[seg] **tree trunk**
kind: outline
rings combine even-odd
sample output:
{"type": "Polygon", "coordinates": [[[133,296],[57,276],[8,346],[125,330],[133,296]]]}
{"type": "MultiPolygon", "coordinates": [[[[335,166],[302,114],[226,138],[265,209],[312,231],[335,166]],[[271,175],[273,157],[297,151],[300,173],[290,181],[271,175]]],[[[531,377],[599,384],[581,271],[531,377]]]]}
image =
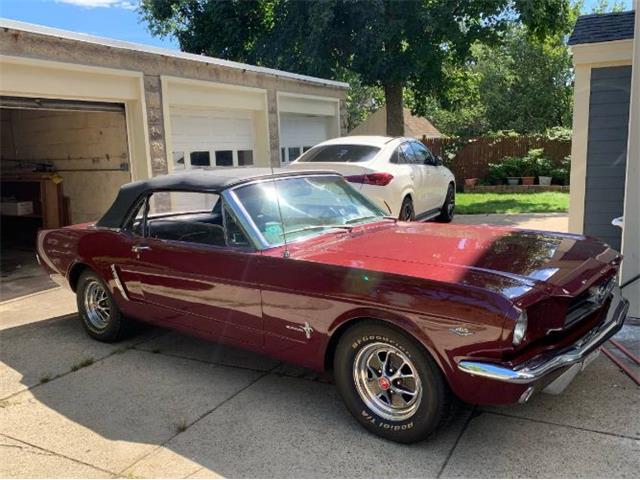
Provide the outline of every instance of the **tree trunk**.
{"type": "Polygon", "coordinates": [[[390,84],[385,84],[384,89],[386,105],[386,134],[393,137],[400,136],[404,136],[403,96],[403,85],[400,83],[394,83],[390,84]]]}

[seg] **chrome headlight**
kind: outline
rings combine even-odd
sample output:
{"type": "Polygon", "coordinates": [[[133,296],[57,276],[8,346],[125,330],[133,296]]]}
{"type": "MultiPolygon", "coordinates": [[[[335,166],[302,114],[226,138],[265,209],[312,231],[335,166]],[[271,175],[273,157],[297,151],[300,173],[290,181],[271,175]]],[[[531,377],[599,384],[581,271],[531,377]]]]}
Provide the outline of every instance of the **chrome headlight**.
{"type": "Polygon", "coordinates": [[[513,335],[513,345],[518,346],[522,341],[526,334],[528,323],[528,318],[526,312],[522,311],[519,316],[515,324],[513,335]]]}

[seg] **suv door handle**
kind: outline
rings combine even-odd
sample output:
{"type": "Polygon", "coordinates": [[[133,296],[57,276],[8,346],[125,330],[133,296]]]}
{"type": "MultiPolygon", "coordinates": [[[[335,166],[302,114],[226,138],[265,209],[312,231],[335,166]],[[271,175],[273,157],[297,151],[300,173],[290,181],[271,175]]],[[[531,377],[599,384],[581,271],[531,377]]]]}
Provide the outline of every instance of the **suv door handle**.
{"type": "Polygon", "coordinates": [[[139,253],[140,251],[147,250],[151,250],[151,247],[143,244],[144,245],[134,245],[131,250],[135,253],[139,253]]]}

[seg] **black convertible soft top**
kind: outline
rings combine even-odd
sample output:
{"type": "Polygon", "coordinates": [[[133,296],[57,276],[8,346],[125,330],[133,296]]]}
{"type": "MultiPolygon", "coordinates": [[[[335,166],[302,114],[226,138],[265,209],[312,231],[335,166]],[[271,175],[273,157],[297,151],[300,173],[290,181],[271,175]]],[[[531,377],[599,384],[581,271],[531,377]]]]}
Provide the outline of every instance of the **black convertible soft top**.
{"type": "Polygon", "coordinates": [[[192,169],[126,184],[121,187],[113,203],[102,218],[95,225],[99,227],[114,228],[121,228],[127,214],[140,197],[148,192],[165,190],[180,191],[198,191],[216,193],[220,193],[228,188],[258,179],[277,178],[310,174],[330,174],[337,175],[336,171],[320,170],[298,170],[259,168],[234,168],[230,169],[218,169],[214,170],[192,169]]]}

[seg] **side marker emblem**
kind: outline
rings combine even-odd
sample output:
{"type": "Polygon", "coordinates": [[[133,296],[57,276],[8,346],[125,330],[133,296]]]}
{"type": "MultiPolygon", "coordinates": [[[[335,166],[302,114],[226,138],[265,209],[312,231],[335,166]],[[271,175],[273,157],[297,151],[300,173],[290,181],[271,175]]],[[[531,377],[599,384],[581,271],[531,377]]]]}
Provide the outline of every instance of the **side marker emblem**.
{"type": "Polygon", "coordinates": [[[472,331],[464,327],[456,327],[454,328],[450,328],[449,331],[457,335],[462,336],[469,336],[475,334],[472,331]]]}
{"type": "Polygon", "coordinates": [[[305,333],[306,338],[310,340],[312,332],[314,331],[312,327],[310,327],[309,323],[305,322],[304,326],[292,325],[286,325],[287,330],[288,329],[293,330],[305,333]]]}

